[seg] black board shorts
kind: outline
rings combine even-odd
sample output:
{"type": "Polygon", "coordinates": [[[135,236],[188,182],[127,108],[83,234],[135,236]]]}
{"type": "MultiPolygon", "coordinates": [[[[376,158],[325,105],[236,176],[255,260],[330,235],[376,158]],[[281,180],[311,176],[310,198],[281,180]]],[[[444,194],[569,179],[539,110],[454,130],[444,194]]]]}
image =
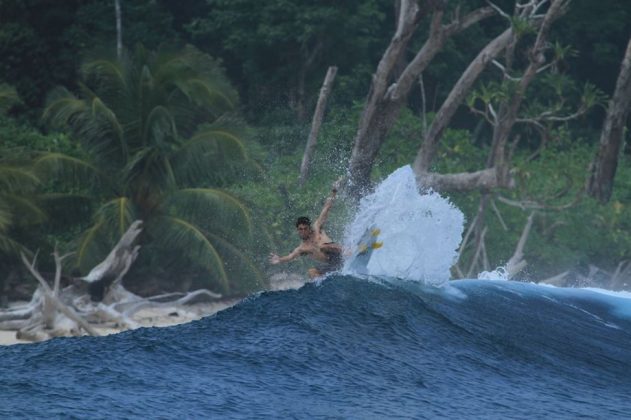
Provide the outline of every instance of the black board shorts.
{"type": "Polygon", "coordinates": [[[331,250],[323,251],[327,258],[327,262],[319,262],[315,267],[320,274],[324,274],[335,271],[339,270],[342,266],[343,262],[342,254],[341,250],[335,250],[331,250]]]}

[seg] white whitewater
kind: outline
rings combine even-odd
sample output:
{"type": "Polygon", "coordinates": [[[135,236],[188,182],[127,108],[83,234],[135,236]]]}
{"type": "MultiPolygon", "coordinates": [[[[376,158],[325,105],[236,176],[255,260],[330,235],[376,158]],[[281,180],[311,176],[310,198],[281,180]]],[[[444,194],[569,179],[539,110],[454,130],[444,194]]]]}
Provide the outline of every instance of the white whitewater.
{"type": "MultiPolygon", "coordinates": [[[[418,281],[431,285],[441,285],[450,279],[450,269],[455,262],[462,237],[464,222],[464,214],[445,198],[434,192],[419,194],[413,172],[409,165],[396,170],[377,186],[374,192],[361,200],[353,221],[346,227],[344,243],[347,248],[353,250],[362,236],[369,227],[376,226],[381,230],[377,241],[384,243],[382,247],[374,251],[367,267],[368,275],[392,277],[418,281]]],[[[346,261],[344,272],[350,274],[350,261],[346,261]]]]}

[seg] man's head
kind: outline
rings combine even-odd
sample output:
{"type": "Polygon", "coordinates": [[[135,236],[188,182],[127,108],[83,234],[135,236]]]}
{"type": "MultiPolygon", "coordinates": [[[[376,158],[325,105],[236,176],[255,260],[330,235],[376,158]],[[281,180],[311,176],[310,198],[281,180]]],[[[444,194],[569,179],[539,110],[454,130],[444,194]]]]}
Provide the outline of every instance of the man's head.
{"type": "Polygon", "coordinates": [[[301,239],[306,240],[304,239],[308,239],[312,232],[311,227],[311,223],[310,218],[302,216],[304,217],[299,217],[296,222],[296,228],[299,235],[301,239]]]}

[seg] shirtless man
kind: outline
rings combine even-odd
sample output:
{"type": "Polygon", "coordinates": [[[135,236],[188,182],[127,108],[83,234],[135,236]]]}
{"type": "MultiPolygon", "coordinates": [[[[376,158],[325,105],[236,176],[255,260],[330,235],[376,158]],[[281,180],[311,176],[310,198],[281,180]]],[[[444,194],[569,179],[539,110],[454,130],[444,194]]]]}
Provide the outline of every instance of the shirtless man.
{"type": "Polygon", "coordinates": [[[309,256],[313,259],[318,262],[317,266],[308,270],[309,277],[313,278],[321,276],[329,272],[338,270],[342,264],[342,247],[338,244],[332,241],[322,228],[327,219],[330,208],[331,208],[337,192],[337,185],[334,185],[330,194],[327,198],[324,206],[319,216],[312,226],[309,218],[305,217],[301,217],[297,219],[296,224],[297,232],[302,241],[292,252],[285,256],[279,256],[273,253],[270,256],[269,260],[271,264],[276,264],[288,262],[300,256],[309,256]]]}

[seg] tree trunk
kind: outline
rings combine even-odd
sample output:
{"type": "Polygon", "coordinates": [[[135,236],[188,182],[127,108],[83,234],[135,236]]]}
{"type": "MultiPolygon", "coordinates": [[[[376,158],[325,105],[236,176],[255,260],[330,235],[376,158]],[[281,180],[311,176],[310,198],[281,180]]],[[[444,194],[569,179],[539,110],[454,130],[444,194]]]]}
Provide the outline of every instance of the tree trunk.
{"type": "Polygon", "coordinates": [[[565,12],[568,0],[553,0],[545,15],[534,44],[530,51],[529,58],[530,63],[521,77],[513,94],[502,106],[498,114],[498,122],[494,129],[492,148],[488,163],[489,167],[495,167],[497,171],[498,184],[502,186],[508,185],[512,182],[510,178],[510,163],[506,148],[511,133],[516,120],[527,89],[539,70],[546,62],[544,51],[547,47],[547,39],[552,23],[565,12]]]}
{"type": "Polygon", "coordinates": [[[601,133],[599,149],[590,167],[590,175],[587,185],[587,193],[605,204],[611,198],[614,180],[617,168],[619,152],[624,138],[624,131],[631,105],[631,37],[630,39],[621,66],[614,93],[609,105],[603,129],[601,133]]]}
{"type": "Polygon", "coordinates": [[[116,37],[117,58],[120,60],[122,56],[122,16],[121,9],[120,0],[115,0],[115,7],[116,25],[117,39],[116,37]]]}
{"type": "Polygon", "coordinates": [[[358,199],[370,185],[370,175],[374,160],[384,140],[397,119],[401,109],[406,103],[408,94],[421,73],[425,70],[437,53],[442,50],[447,39],[494,13],[491,7],[478,9],[460,19],[459,15],[450,24],[442,25],[443,15],[443,2],[425,2],[421,10],[416,1],[401,0],[397,30],[377,67],[359,124],[350,161],[347,191],[352,198],[358,199]],[[416,30],[422,17],[429,12],[433,12],[427,41],[397,79],[392,82],[397,64],[405,52],[410,39],[416,30]]]}
{"type": "MultiPolygon", "coordinates": [[[[417,183],[421,189],[433,189],[443,191],[464,191],[479,190],[486,191],[497,188],[511,188],[515,185],[511,174],[510,151],[507,146],[527,89],[546,61],[544,52],[547,47],[547,38],[552,23],[566,11],[567,0],[553,0],[540,24],[535,43],[530,50],[528,66],[519,80],[511,96],[501,104],[494,123],[492,146],[487,162],[487,169],[470,173],[452,174],[433,174],[428,172],[438,139],[435,135],[440,135],[446,126],[449,115],[453,116],[457,103],[461,102],[466,94],[458,88],[469,89],[475,79],[469,80],[484,69],[481,65],[486,53],[495,55],[514,44],[511,29],[507,30],[488,45],[476,58],[455,86],[441,110],[445,113],[437,115],[436,127],[432,124],[434,135],[428,135],[429,143],[421,147],[414,164],[417,183]]],[[[534,2],[530,7],[537,8],[534,2]]],[[[507,57],[508,62],[513,58],[507,57]]]]}
{"type": "Polygon", "coordinates": [[[335,78],[337,71],[337,67],[331,65],[328,70],[321,89],[312,122],[312,125],[301,164],[299,180],[299,185],[303,186],[308,176],[310,162],[317,142],[317,137],[321,126],[328,97],[331,91],[331,87],[335,78]]]}
{"type": "Polygon", "coordinates": [[[457,110],[488,63],[495,59],[510,43],[514,36],[512,28],[509,28],[497,37],[481,50],[477,57],[473,60],[452,89],[449,95],[437,113],[430,127],[414,162],[413,167],[415,173],[420,174],[429,171],[433,159],[439,142],[445,129],[457,110]]]}

